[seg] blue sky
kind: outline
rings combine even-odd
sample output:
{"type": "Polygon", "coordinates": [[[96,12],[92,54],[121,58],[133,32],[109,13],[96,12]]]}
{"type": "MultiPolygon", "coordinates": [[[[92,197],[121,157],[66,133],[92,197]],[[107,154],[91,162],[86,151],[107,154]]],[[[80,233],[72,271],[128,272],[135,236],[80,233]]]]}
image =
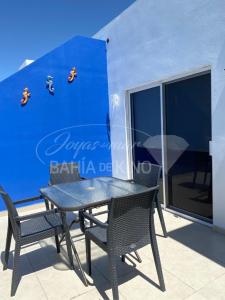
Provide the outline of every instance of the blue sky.
{"type": "Polygon", "coordinates": [[[46,53],[63,43],[67,40],[76,35],[91,36],[135,1],[136,0],[35,0],[17,0],[13,1],[5,0],[0,0],[0,81],[17,71],[19,67],[26,58],[31,59],[36,59],[46,53]]]}

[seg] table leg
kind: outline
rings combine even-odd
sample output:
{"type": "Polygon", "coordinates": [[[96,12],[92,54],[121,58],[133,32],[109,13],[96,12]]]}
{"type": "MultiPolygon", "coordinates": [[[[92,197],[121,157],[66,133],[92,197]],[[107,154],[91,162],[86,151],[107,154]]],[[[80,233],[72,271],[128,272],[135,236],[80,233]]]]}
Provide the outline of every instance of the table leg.
{"type": "Polygon", "coordinates": [[[80,259],[75,246],[72,240],[72,239],[71,237],[71,242],[72,248],[78,264],[78,267],[82,275],[85,287],[86,286],[88,286],[88,283],[84,272],[82,267],[80,259]]]}
{"type": "Polygon", "coordinates": [[[70,264],[72,269],[74,269],[73,257],[72,256],[72,248],[71,250],[72,246],[71,239],[70,235],[69,230],[66,219],[66,214],[65,212],[61,212],[61,214],[62,222],[65,234],[66,243],[68,255],[70,264]]]}
{"type": "Polygon", "coordinates": [[[70,234],[68,225],[66,219],[66,214],[65,212],[61,212],[63,226],[64,228],[66,241],[67,249],[70,262],[71,265],[74,270],[74,266],[72,254],[72,249],[73,251],[77,261],[78,267],[82,275],[83,281],[85,286],[88,286],[88,283],[82,267],[79,256],[78,255],[76,248],[73,242],[70,234]]]}

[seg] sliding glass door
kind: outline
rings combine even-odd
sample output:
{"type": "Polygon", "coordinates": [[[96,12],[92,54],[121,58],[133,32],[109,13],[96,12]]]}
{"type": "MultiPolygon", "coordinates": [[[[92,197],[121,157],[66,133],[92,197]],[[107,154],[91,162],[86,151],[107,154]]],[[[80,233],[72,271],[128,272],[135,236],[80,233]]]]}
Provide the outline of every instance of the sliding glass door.
{"type": "Polygon", "coordinates": [[[160,198],[162,202],[166,203],[166,206],[172,209],[191,216],[208,221],[212,221],[212,159],[210,155],[211,127],[211,76],[210,72],[205,72],[199,74],[164,83],[160,85],[143,90],[130,93],[131,109],[131,117],[134,175],[135,178],[135,166],[137,166],[138,162],[149,161],[163,166],[164,176],[165,181],[164,188],[164,194],[161,186],[160,198]],[[165,194],[165,199],[161,196],[165,194]]]}
{"type": "Polygon", "coordinates": [[[169,206],[175,209],[182,211],[200,218],[212,220],[212,159],[209,152],[209,144],[211,140],[211,75],[208,73],[164,84],[164,103],[166,144],[165,145],[167,172],[167,198],[169,206]]]}

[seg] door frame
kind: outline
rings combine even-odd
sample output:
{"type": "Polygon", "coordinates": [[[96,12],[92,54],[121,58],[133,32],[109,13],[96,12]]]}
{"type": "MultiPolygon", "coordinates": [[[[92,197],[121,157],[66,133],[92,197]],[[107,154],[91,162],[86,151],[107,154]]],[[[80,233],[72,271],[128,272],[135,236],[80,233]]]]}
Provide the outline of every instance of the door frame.
{"type": "MultiPolygon", "coordinates": [[[[169,204],[167,196],[167,184],[168,184],[166,171],[167,167],[166,143],[165,134],[166,130],[165,125],[165,97],[164,88],[165,84],[179,81],[205,74],[211,73],[211,122],[212,120],[212,70],[211,65],[206,65],[201,67],[187,71],[185,72],[170,76],[160,80],[149,82],[134,87],[128,88],[125,92],[125,101],[126,121],[125,119],[126,129],[127,158],[128,174],[128,178],[131,179],[133,178],[133,155],[132,146],[133,136],[131,128],[132,128],[132,122],[131,99],[131,94],[137,92],[156,87],[160,87],[161,126],[161,132],[162,154],[162,177],[163,197],[163,201],[162,206],[165,210],[174,214],[185,218],[192,221],[196,221],[211,227],[213,223],[213,217],[212,219],[212,223],[207,222],[203,220],[199,219],[194,216],[185,214],[184,212],[181,212],[168,207],[169,204]]],[[[212,160],[212,198],[213,196],[213,156],[211,152],[212,160]]],[[[213,198],[212,203],[213,205],[213,198]]]]}

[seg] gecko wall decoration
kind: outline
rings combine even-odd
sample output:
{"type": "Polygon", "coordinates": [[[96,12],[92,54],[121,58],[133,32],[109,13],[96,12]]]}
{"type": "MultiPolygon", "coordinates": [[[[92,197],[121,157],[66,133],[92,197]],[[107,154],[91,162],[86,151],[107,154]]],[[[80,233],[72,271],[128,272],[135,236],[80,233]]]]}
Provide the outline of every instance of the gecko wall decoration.
{"type": "Polygon", "coordinates": [[[68,82],[71,83],[74,81],[75,77],[77,77],[77,71],[75,67],[74,66],[70,72],[69,76],[68,77],[68,82]]]}
{"type": "Polygon", "coordinates": [[[28,88],[26,88],[28,87],[24,88],[23,94],[23,98],[21,100],[21,106],[25,106],[29,100],[30,96],[31,98],[31,93],[30,93],[28,88]]]}
{"type": "Polygon", "coordinates": [[[47,75],[46,86],[46,87],[49,91],[49,93],[53,95],[55,90],[54,85],[53,79],[55,79],[53,77],[49,75],[48,77],[47,75]]]}

